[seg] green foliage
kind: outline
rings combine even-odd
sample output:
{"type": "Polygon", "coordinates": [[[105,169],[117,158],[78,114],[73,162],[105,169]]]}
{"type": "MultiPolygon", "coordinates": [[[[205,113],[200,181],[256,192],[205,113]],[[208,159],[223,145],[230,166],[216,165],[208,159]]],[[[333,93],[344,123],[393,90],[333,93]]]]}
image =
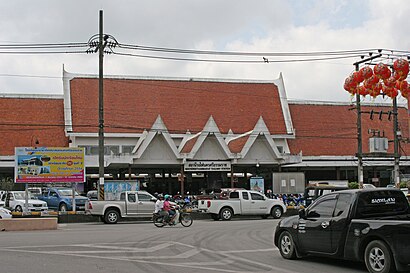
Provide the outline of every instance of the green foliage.
{"type": "Polygon", "coordinates": [[[407,184],[409,183],[402,181],[404,182],[400,182],[400,188],[407,188],[408,187],[407,184]]]}
{"type": "Polygon", "coordinates": [[[356,182],[349,182],[348,185],[349,188],[352,189],[358,189],[359,188],[359,184],[356,182]]]}
{"type": "Polygon", "coordinates": [[[8,191],[13,189],[14,183],[13,178],[9,177],[0,177],[0,190],[4,190],[8,191]]]}

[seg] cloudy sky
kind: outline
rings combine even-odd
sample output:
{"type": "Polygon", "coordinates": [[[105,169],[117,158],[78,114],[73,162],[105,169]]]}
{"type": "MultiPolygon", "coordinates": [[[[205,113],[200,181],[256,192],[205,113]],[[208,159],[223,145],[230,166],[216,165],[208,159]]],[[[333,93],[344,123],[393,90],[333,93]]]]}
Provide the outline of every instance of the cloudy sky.
{"type": "MultiPolygon", "coordinates": [[[[247,1],[241,0],[190,0],[92,1],[76,0],[66,1],[44,0],[15,0],[0,2],[0,45],[87,42],[91,36],[98,33],[99,10],[104,10],[104,32],[113,36],[119,43],[124,44],[169,48],[221,51],[295,53],[367,49],[410,50],[409,19],[410,1],[404,0],[385,1],[381,0],[344,1],[340,0],[304,1],[292,0],[288,1],[270,0],[247,1]]],[[[188,77],[234,79],[275,80],[282,72],[288,99],[350,102],[351,98],[343,88],[344,79],[354,70],[353,64],[359,57],[333,60],[305,62],[274,62],[278,60],[289,60],[290,57],[268,57],[270,63],[264,63],[261,56],[167,55],[154,51],[127,51],[133,55],[143,55],[184,58],[257,61],[257,63],[218,62],[169,60],[116,55],[106,55],[104,62],[104,75],[188,77]]],[[[98,74],[98,54],[15,54],[0,48],[0,93],[57,94],[62,94],[62,67],[73,73],[98,74]]],[[[406,101],[400,97],[399,102],[406,101]]]]}

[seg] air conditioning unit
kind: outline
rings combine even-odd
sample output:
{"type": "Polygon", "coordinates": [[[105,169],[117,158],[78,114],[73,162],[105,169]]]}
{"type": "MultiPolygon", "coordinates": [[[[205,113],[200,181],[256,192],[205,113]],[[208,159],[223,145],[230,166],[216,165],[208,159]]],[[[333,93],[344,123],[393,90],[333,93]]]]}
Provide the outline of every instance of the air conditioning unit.
{"type": "Polygon", "coordinates": [[[370,153],[387,153],[388,147],[388,139],[386,138],[376,137],[372,137],[370,138],[369,139],[369,147],[370,153]]]}

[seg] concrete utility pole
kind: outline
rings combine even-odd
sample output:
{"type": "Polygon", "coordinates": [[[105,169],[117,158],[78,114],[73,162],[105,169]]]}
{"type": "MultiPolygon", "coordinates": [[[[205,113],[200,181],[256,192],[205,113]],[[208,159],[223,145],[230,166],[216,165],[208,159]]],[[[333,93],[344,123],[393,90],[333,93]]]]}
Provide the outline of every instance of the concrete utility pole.
{"type": "MultiPolygon", "coordinates": [[[[360,94],[356,93],[356,97],[357,119],[357,131],[358,149],[357,153],[358,163],[358,178],[359,188],[363,188],[363,179],[364,181],[363,172],[363,161],[362,140],[362,136],[361,115],[360,94]]],[[[376,54],[378,55],[367,57],[369,58],[363,59],[353,64],[355,67],[355,71],[359,71],[359,65],[363,63],[367,62],[380,57],[383,55],[381,54],[376,54]]]]}
{"type": "Polygon", "coordinates": [[[103,58],[104,54],[103,35],[103,12],[101,9],[99,12],[99,42],[98,46],[99,56],[99,131],[98,135],[99,139],[99,172],[98,195],[98,200],[104,200],[104,176],[105,172],[104,165],[104,113],[103,90],[103,58]]]}
{"type": "Polygon", "coordinates": [[[398,114],[397,99],[396,96],[393,100],[393,118],[394,148],[394,178],[395,186],[396,188],[400,188],[400,177],[399,168],[400,154],[399,149],[398,128],[398,114]]]}

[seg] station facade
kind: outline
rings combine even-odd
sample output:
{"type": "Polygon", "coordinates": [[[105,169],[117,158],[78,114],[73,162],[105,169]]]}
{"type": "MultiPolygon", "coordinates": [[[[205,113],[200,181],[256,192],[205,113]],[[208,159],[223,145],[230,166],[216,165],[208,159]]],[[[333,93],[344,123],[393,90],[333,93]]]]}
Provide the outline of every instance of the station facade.
{"type": "MultiPolygon", "coordinates": [[[[317,180],[342,180],[357,181],[357,138],[356,115],[351,103],[288,101],[283,79],[281,74],[277,80],[267,81],[175,78],[104,76],[104,160],[106,180],[139,180],[142,188],[154,192],[188,192],[195,194],[227,187],[238,187],[249,188],[249,182],[252,177],[264,178],[265,189],[272,189],[273,173],[290,172],[304,172],[306,182],[317,180]]],[[[4,179],[14,179],[14,148],[36,145],[50,147],[84,147],[87,178],[84,191],[95,188],[98,178],[98,76],[75,74],[63,71],[63,95],[43,96],[4,94],[0,96],[0,105],[2,113],[0,148],[0,176],[4,179]]],[[[365,159],[365,181],[382,185],[389,184],[393,167],[393,159],[382,156],[365,159]]],[[[390,120],[370,119],[364,116],[362,123],[364,151],[369,151],[370,132],[382,132],[386,138],[393,139],[393,126],[390,120]]],[[[398,114],[401,139],[400,144],[400,171],[407,174],[409,149],[408,138],[408,115],[406,106],[400,106],[398,114]]],[[[391,106],[387,103],[363,105],[363,109],[378,109],[391,110],[391,106]]]]}

